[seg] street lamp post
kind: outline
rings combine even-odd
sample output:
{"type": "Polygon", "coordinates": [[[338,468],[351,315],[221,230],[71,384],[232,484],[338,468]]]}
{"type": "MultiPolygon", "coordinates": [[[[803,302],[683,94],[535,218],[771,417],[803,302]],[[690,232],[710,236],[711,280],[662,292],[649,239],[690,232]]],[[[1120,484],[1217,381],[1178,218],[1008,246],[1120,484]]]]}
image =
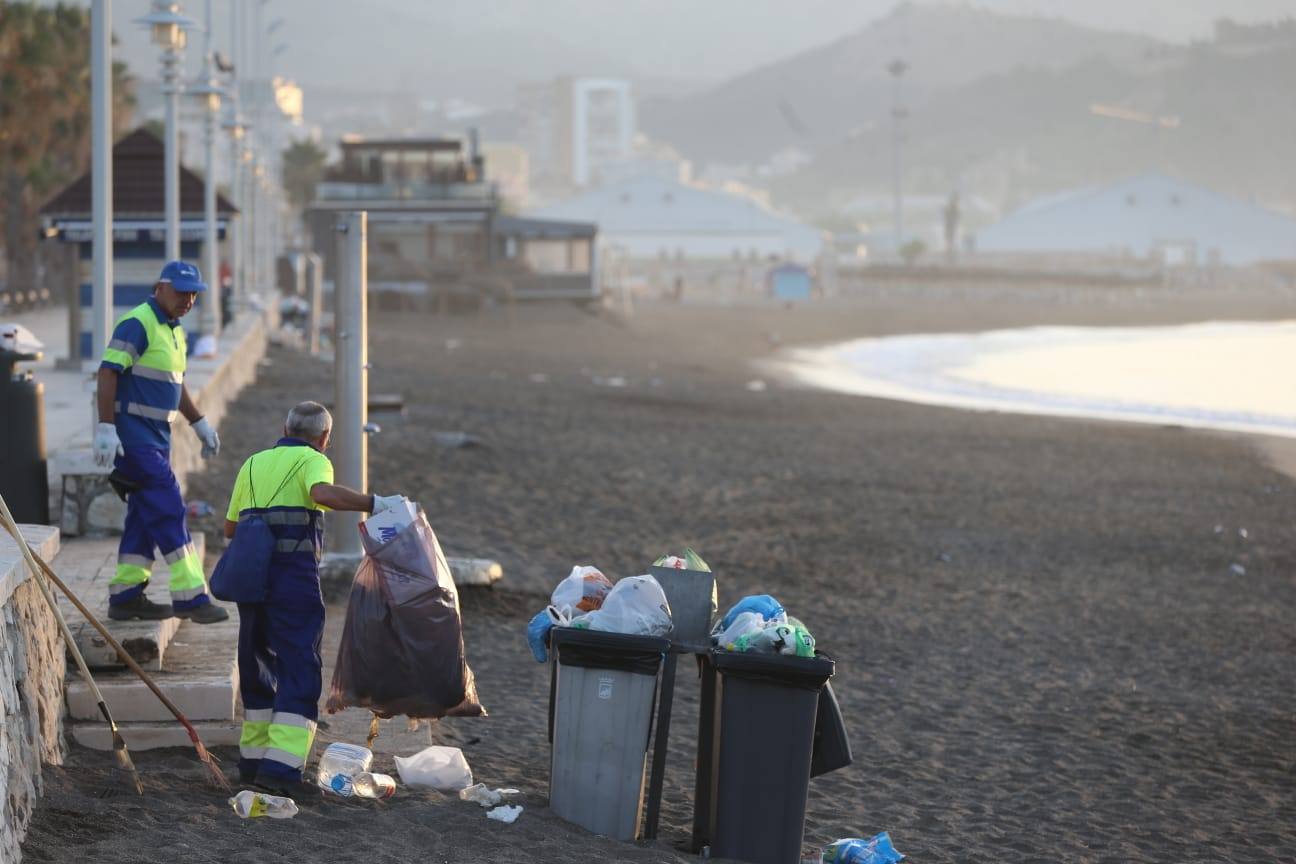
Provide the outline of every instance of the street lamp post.
{"type": "Polygon", "coordinates": [[[897,255],[901,254],[901,248],[904,242],[903,203],[903,162],[902,158],[903,140],[903,131],[902,122],[908,114],[901,101],[901,79],[910,66],[904,61],[896,58],[887,66],[887,70],[894,80],[892,109],[893,153],[893,218],[894,248],[897,255]]]}
{"type": "Polygon", "coordinates": [[[153,42],[163,49],[161,55],[165,121],[164,164],[164,202],[166,233],[165,254],[168,261],[180,258],[180,223],[178,137],[178,98],[181,88],[179,80],[179,67],[186,40],[186,32],[197,24],[194,20],[180,14],[180,3],[153,0],[150,14],[136,21],[150,28],[153,42]]]}
{"type": "Polygon", "coordinates": [[[204,140],[205,170],[204,193],[204,259],[203,268],[206,273],[209,290],[202,303],[200,326],[202,332],[218,340],[222,327],[222,291],[217,243],[216,182],[216,121],[223,92],[218,86],[214,76],[212,38],[212,0],[206,0],[203,79],[192,92],[204,99],[204,140]]]}
{"type": "MultiPolygon", "coordinates": [[[[91,69],[92,109],[92,135],[93,287],[92,319],[90,323],[91,341],[91,359],[102,356],[112,330],[113,314],[113,225],[111,132],[112,120],[112,49],[111,0],[94,0],[92,8],[91,69]]],[[[70,352],[71,357],[80,357],[80,346],[72,345],[70,352]]]]}

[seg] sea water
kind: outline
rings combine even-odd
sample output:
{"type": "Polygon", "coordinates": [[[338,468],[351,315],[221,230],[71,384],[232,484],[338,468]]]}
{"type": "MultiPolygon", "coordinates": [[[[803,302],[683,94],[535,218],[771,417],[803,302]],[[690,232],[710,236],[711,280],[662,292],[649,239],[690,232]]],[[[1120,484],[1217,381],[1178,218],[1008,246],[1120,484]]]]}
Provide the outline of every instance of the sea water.
{"type": "Polygon", "coordinates": [[[868,339],[792,352],[787,368],[804,383],[849,393],[971,409],[1081,417],[1217,429],[1296,437],[1296,321],[1272,322],[1212,322],[1180,326],[1115,328],[1039,327],[974,333],[910,335],[868,339]]]}

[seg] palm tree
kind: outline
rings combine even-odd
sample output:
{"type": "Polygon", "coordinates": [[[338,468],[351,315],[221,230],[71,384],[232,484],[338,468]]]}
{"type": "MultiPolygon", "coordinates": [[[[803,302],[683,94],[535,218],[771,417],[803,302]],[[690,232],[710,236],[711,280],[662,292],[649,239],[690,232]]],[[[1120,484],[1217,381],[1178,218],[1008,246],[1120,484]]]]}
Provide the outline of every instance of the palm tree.
{"type": "MultiPolygon", "coordinates": [[[[4,224],[4,243],[9,285],[24,290],[34,287],[36,238],[35,211],[38,204],[84,170],[90,158],[90,11],[65,3],[45,7],[32,2],[0,2],[0,185],[5,203],[0,216],[4,224]]],[[[115,63],[113,73],[114,131],[126,129],[134,103],[131,81],[123,64],[115,63]]]]}

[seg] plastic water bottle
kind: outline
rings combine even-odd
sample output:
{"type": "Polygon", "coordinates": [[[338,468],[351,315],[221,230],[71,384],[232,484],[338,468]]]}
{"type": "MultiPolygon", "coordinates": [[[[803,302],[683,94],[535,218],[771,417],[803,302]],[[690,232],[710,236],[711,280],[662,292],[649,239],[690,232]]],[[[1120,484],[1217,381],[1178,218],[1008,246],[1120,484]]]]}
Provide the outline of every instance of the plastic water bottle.
{"type": "Polygon", "coordinates": [[[278,819],[290,819],[300,811],[292,799],[249,790],[244,790],[228,800],[235,812],[243,819],[251,818],[268,817],[278,819]]]}
{"type": "Polygon", "coordinates": [[[368,771],[372,761],[372,753],[369,749],[356,745],[339,742],[329,745],[320,759],[317,777],[317,785],[342,797],[350,797],[355,794],[354,779],[359,775],[368,771]]]}
{"type": "Polygon", "coordinates": [[[391,776],[379,773],[362,772],[353,778],[353,791],[355,796],[364,798],[385,799],[393,796],[396,789],[396,782],[391,776]]]}

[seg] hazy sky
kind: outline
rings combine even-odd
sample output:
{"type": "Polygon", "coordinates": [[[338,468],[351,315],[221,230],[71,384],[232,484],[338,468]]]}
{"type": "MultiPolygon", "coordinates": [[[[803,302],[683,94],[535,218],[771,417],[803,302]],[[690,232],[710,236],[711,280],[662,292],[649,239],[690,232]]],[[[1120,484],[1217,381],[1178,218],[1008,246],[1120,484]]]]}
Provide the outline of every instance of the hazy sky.
{"type": "MultiPolygon", "coordinates": [[[[565,62],[578,74],[631,74],[646,78],[703,81],[721,79],[849,33],[893,9],[896,0],[263,0],[262,24],[284,19],[270,43],[285,45],[274,68],[306,85],[308,101],[310,85],[384,90],[411,86],[411,76],[427,77],[440,60],[494,80],[525,80],[565,62]]],[[[1004,12],[1061,17],[1092,26],[1139,31],[1177,42],[1208,35],[1212,21],[1225,15],[1250,22],[1296,15],[1296,0],[980,0],[972,5],[1004,12]]],[[[156,54],[133,19],[148,12],[149,0],[117,0],[113,3],[114,27],[121,40],[120,53],[140,78],[156,77],[156,54]]],[[[230,0],[213,1],[218,48],[227,44],[230,0]]],[[[183,3],[185,13],[202,20],[205,6],[202,0],[183,3]]],[[[257,0],[240,0],[242,9],[256,8],[257,0]]]]}

